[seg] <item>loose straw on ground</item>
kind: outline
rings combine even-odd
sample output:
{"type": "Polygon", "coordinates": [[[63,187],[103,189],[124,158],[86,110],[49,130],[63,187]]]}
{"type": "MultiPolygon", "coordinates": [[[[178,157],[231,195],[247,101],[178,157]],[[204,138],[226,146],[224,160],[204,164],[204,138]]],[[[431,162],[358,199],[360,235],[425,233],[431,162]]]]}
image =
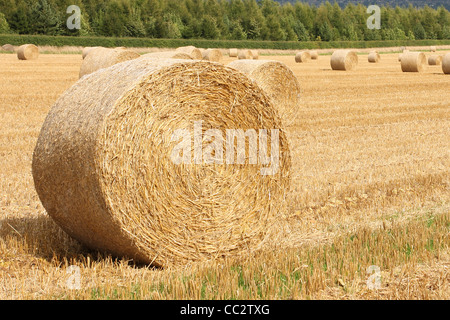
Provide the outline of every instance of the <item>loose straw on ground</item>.
{"type": "MultiPolygon", "coordinates": [[[[158,266],[174,266],[221,257],[245,255],[259,247],[270,227],[284,212],[286,191],[289,187],[290,155],[287,141],[279,116],[266,93],[242,73],[228,67],[208,61],[142,58],[121,63],[82,78],[64,93],[50,110],[41,130],[33,156],[32,171],[37,194],[49,215],[70,235],[91,248],[130,258],[135,261],[158,266]],[[242,153],[242,147],[230,160],[223,154],[229,149],[220,142],[221,135],[224,139],[228,130],[241,130],[244,135],[259,134],[266,132],[273,163],[279,154],[278,170],[266,170],[269,165],[242,153]]],[[[244,145],[250,146],[249,136],[244,145]]],[[[230,154],[236,151],[230,147],[230,154]]]]}

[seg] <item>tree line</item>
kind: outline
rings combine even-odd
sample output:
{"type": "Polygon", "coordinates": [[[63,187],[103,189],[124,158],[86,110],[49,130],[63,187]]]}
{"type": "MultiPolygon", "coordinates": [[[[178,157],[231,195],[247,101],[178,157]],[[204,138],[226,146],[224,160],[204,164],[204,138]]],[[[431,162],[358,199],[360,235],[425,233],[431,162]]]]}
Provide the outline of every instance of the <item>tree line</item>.
{"type": "Polygon", "coordinates": [[[273,0],[0,0],[0,33],[87,36],[139,37],[176,39],[254,40],[289,41],[337,41],[450,39],[450,12],[442,6],[436,9],[426,6],[421,8],[381,6],[381,29],[368,29],[367,20],[371,14],[367,12],[367,7],[361,4],[348,4],[342,9],[338,3],[325,2],[318,6],[300,2],[282,4],[273,0]],[[66,10],[71,5],[77,5],[81,10],[81,28],[72,30],[67,29],[66,22],[70,15],[66,10]]]}

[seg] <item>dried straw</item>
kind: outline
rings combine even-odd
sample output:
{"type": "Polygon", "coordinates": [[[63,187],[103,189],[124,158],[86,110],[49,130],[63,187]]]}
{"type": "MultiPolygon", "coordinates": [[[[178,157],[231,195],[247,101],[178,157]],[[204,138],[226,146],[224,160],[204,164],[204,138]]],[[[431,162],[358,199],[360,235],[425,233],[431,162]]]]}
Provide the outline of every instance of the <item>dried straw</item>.
{"type": "Polygon", "coordinates": [[[442,62],[442,67],[444,74],[450,74],[450,53],[448,53],[443,57],[442,62]]]}
{"type": "Polygon", "coordinates": [[[377,63],[379,62],[381,58],[379,53],[376,51],[371,51],[368,56],[368,62],[371,63],[377,63]]]}
{"type": "Polygon", "coordinates": [[[259,51],[257,50],[251,50],[252,59],[257,60],[259,59],[259,51]]]}
{"type": "MultiPolygon", "coordinates": [[[[193,60],[158,60],[142,58],[114,65],[82,78],[64,93],[51,109],[44,123],[33,155],[32,170],[36,190],[48,214],[69,234],[89,247],[157,266],[183,265],[192,261],[207,260],[225,256],[246,254],[260,245],[270,226],[284,211],[285,192],[289,188],[290,154],[284,130],[279,130],[279,170],[272,175],[261,175],[262,163],[250,164],[247,156],[243,164],[206,163],[204,159],[198,158],[194,141],[194,156],[188,164],[176,164],[172,157],[176,146],[180,144],[180,140],[174,139],[174,133],[185,130],[189,137],[188,144],[190,149],[195,123],[201,122],[201,131],[204,135],[208,129],[216,129],[224,136],[227,129],[255,130],[280,128],[281,121],[268,96],[245,75],[231,68],[215,63],[193,60]]],[[[220,153],[214,153],[203,142],[203,153],[219,158],[220,153]]]]}
{"type": "Polygon", "coordinates": [[[194,46],[183,46],[185,47],[180,47],[175,50],[178,52],[180,52],[188,54],[193,59],[198,60],[202,60],[203,56],[201,50],[197,48],[194,46]]]}
{"type": "Polygon", "coordinates": [[[6,44],[4,45],[0,48],[4,51],[14,53],[15,51],[15,47],[13,45],[9,44],[6,44]]]}
{"type": "Polygon", "coordinates": [[[230,48],[232,49],[229,49],[229,57],[238,57],[238,49],[234,48],[230,48]]]}
{"type": "Polygon", "coordinates": [[[104,48],[101,47],[97,48],[93,48],[85,58],[81,66],[79,76],[80,78],[86,75],[101,69],[109,67],[118,63],[138,58],[141,56],[138,53],[130,50],[116,49],[104,48]]]}
{"type": "Polygon", "coordinates": [[[402,55],[401,64],[401,68],[403,72],[423,72],[427,63],[427,59],[426,56],[423,52],[407,52],[402,55]]]}
{"type": "Polygon", "coordinates": [[[85,58],[89,53],[90,52],[94,49],[98,48],[100,47],[85,47],[82,52],[82,59],[86,59],[85,58]]]}
{"type": "Polygon", "coordinates": [[[238,59],[253,59],[253,56],[251,50],[243,49],[244,50],[239,50],[238,57],[238,59]]]}
{"type": "Polygon", "coordinates": [[[298,52],[295,57],[295,62],[298,63],[304,63],[310,60],[311,58],[310,52],[308,51],[300,51],[302,52],[298,52]]]}
{"type": "Polygon", "coordinates": [[[436,46],[431,46],[430,49],[431,52],[436,52],[437,50],[436,46]]]}
{"type": "Polygon", "coordinates": [[[318,60],[319,56],[319,55],[317,50],[312,50],[311,52],[310,50],[310,55],[312,60],[318,60]]]}
{"type": "Polygon", "coordinates": [[[354,69],[355,69],[358,64],[358,58],[357,53],[351,50],[337,50],[332,54],[330,63],[333,70],[339,70],[350,71],[354,69]]]}
{"type": "Polygon", "coordinates": [[[21,46],[20,46],[17,51],[17,56],[19,60],[34,60],[38,58],[39,54],[39,50],[37,46],[33,44],[26,44],[21,46]]]}
{"type": "Polygon", "coordinates": [[[145,57],[157,59],[188,59],[192,60],[193,58],[191,55],[185,52],[177,51],[166,51],[162,52],[158,52],[148,53],[141,56],[145,57]]]}
{"type": "Polygon", "coordinates": [[[443,57],[440,55],[433,55],[428,58],[428,64],[431,65],[441,65],[443,57]]]}
{"type": "Polygon", "coordinates": [[[204,51],[203,56],[203,60],[211,61],[215,62],[219,62],[221,60],[223,56],[220,50],[218,49],[208,49],[204,51]]]}
{"type": "Polygon", "coordinates": [[[297,123],[300,103],[300,97],[301,91],[299,81],[292,71],[283,63],[278,61],[264,60],[235,60],[227,65],[246,74],[264,90],[272,100],[274,105],[277,109],[282,119],[283,127],[287,128],[297,123]]]}

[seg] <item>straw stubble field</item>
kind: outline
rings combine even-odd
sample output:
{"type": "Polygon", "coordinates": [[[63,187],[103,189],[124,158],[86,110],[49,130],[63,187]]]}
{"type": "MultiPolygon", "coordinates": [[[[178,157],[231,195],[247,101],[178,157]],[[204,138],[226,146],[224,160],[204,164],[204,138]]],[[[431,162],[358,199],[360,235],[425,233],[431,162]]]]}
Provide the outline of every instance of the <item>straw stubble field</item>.
{"type": "MultiPolygon", "coordinates": [[[[380,64],[369,64],[363,54],[356,70],[351,72],[331,71],[329,56],[320,56],[319,60],[297,65],[293,56],[263,56],[286,63],[300,80],[302,95],[298,121],[290,129],[295,141],[290,145],[293,168],[293,195],[287,220],[280,220],[269,232],[268,240],[258,252],[251,252],[247,257],[223,259],[207,263],[194,264],[181,269],[153,269],[89,250],[67,236],[46,214],[35,191],[31,171],[32,153],[45,116],[57,98],[77,80],[82,59],[80,55],[44,54],[34,61],[19,61],[13,54],[0,54],[0,299],[261,299],[450,299],[450,259],[449,245],[450,215],[449,171],[450,165],[450,77],[443,75],[441,66],[429,66],[422,74],[402,73],[396,54],[382,54],[380,64]],[[371,290],[366,281],[375,279],[376,290],[371,290]]],[[[236,58],[224,57],[226,63],[236,58]]]]}

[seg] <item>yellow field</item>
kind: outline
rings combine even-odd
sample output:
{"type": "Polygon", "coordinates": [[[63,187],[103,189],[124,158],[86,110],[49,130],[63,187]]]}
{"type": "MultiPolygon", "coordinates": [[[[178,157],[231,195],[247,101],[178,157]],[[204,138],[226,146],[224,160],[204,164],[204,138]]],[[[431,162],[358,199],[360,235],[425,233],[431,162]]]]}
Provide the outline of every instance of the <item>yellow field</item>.
{"type": "MultiPolygon", "coordinates": [[[[42,124],[48,111],[57,98],[78,79],[81,57],[77,54],[44,54],[36,61],[18,61],[15,55],[0,53],[0,299],[330,299],[450,299],[450,180],[450,76],[443,74],[440,66],[428,66],[426,73],[402,73],[395,53],[383,54],[380,64],[368,64],[366,55],[360,55],[359,67],[353,72],[332,71],[329,63],[330,55],[323,55],[305,64],[295,64],[293,56],[260,56],[260,58],[283,61],[294,71],[302,86],[301,120],[294,128],[295,141],[292,145],[294,199],[288,217],[281,220],[269,233],[268,239],[259,252],[250,252],[248,257],[234,258],[189,266],[181,270],[159,269],[134,265],[126,261],[88,250],[61,231],[46,214],[35,192],[31,172],[32,153],[42,124]],[[379,270],[376,289],[371,288],[366,281],[374,278],[373,270],[379,270]],[[77,287],[72,287],[74,277],[80,280],[77,287]],[[76,273],[68,266],[76,266],[76,273]]],[[[224,63],[233,59],[226,57],[224,63]]]]}

